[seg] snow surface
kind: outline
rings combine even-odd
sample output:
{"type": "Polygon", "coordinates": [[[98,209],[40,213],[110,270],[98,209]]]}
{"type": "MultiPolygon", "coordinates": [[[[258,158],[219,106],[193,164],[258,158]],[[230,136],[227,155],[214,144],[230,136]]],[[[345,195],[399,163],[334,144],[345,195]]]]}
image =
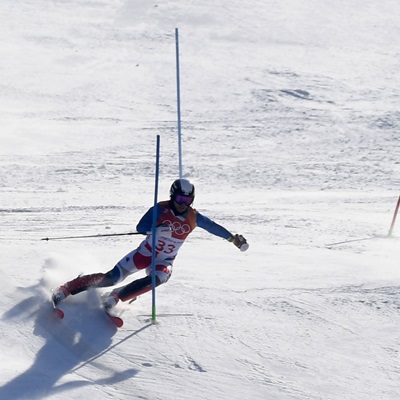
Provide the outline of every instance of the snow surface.
{"type": "Polygon", "coordinates": [[[258,400],[370,400],[400,399],[400,253],[398,236],[387,237],[399,193],[400,159],[400,51],[400,3],[396,0],[281,0],[221,1],[82,0],[4,0],[0,2],[0,108],[1,112],[0,193],[1,302],[0,307],[0,400],[47,399],[258,400]],[[126,324],[116,332],[99,310],[99,290],[72,297],[65,302],[65,320],[55,320],[48,301],[52,288],[82,273],[107,270],[140,242],[136,236],[43,242],[42,237],[130,232],[153,201],[156,134],[161,136],[160,199],[167,198],[170,184],[178,175],[175,56],[174,29],[179,27],[184,175],[196,183],[196,209],[233,231],[246,236],[251,248],[245,253],[198,228],[187,241],[175,263],[173,278],[157,291],[157,324],[150,323],[151,295],[144,295],[136,303],[118,305],[126,324]]]}

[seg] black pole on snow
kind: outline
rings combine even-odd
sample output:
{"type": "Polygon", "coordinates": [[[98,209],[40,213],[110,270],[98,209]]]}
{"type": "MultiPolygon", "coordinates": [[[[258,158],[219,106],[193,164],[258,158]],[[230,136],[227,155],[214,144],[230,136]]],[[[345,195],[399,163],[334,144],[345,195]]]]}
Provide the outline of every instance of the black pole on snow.
{"type": "Polygon", "coordinates": [[[117,236],[138,235],[143,235],[147,233],[137,232],[129,232],[127,233],[122,233],[106,234],[88,235],[74,236],[54,237],[50,237],[39,239],[43,241],[56,240],[72,239],[91,238],[95,238],[108,237],[117,236]]]}

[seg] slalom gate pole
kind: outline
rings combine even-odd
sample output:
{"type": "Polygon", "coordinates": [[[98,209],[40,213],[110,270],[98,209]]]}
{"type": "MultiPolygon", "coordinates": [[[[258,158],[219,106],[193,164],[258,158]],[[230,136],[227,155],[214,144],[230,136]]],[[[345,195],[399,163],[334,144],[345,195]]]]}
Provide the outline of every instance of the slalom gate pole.
{"type": "Polygon", "coordinates": [[[181,132],[181,112],[180,89],[180,78],[179,55],[179,37],[178,28],[175,28],[175,34],[176,56],[176,70],[177,92],[177,115],[178,137],[178,146],[179,168],[179,177],[182,178],[182,155],[181,132]]]}
{"type": "Polygon", "coordinates": [[[129,233],[124,233],[104,234],[89,235],[75,236],[55,237],[51,237],[43,238],[39,239],[43,241],[56,240],[74,239],[89,238],[96,238],[107,237],[120,236],[135,235],[139,235],[146,234],[146,232],[127,232],[129,233]]]}
{"type": "Polygon", "coordinates": [[[388,236],[392,236],[392,234],[396,220],[398,212],[400,205],[400,196],[399,196],[396,207],[394,213],[392,221],[388,234],[388,236]]]}
{"type": "Polygon", "coordinates": [[[156,298],[155,294],[156,284],[156,232],[157,210],[158,192],[159,168],[159,164],[160,144],[160,135],[157,135],[156,150],[156,158],[155,179],[154,202],[153,214],[152,229],[152,262],[151,266],[152,288],[152,322],[155,323],[156,321],[156,298]]]}

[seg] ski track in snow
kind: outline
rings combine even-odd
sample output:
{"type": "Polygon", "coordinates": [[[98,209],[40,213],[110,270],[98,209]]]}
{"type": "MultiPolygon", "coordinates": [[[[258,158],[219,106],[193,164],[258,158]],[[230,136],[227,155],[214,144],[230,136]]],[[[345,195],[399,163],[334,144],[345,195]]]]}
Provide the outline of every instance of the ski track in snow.
{"type": "Polygon", "coordinates": [[[324,1],[269,0],[206,2],[96,1],[40,2],[4,0],[0,6],[1,62],[0,103],[2,118],[0,161],[0,231],[2,303],[0,307],[1,354],[0,400],[70,399],[239,400],[395,400],[399,398],[400,255],[396,230],[392,238],[386,237],[399,193],[400,160],[399,63],[397,44],[400,8],[397,2],[354,1],[341,4],[324,1]],[[151,322],[151,295],[117,307],[126,324],[117,331],[99,308],[101,290],[69,298],[63,305],[65,320],[57,320],[48,301],[52,288],[80,274],[108,270],[140,241],[132,237],[41,242],[44,237],[130,232],[153,201],[155,135],[161,136],[160,197],[164,199],[178,173],[174,27],[180,31],[181,89],[184,175],[196,183],[196,209],[249,240],[250,250],[245,253],[199,229],[190,236],[176,261],[171,281],[157,290],[157,325],[151,322]]]}

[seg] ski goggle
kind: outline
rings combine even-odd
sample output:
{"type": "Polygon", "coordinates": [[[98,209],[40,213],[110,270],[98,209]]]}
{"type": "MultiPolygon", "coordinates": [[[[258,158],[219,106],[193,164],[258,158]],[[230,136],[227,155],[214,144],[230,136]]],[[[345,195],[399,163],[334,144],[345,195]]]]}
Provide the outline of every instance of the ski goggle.
{"type": "Polygon", "coordinates": [[[174,199],[174,201],[180,205],[184,204],[188,206],[193,202],[193,197],[189,196],[181,195],[177,195],[174,199]]]}

